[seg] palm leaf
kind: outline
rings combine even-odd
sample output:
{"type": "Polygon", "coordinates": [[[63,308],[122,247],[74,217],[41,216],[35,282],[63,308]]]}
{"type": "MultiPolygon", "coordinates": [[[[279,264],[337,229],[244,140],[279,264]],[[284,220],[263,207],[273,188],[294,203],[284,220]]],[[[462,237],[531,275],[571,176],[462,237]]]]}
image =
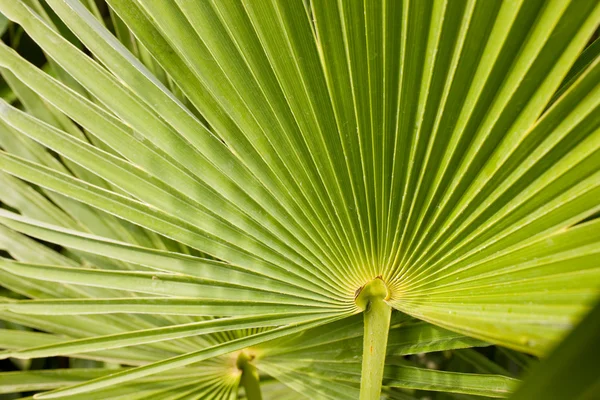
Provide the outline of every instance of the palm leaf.
{"type": "Polygon", "coordinates": [[[24,30],[44,52],[48,64],[41,70],[8,45],[0,42],[0,70],[13,95],[0,98],[0,183],[8,189],[0,192],[0,275],[3,286],[22,298],[0,300],[1,319],[49,333],[26,332],[23,347],[8,330],[0,330],[4,357],[26,358],[65,355],[132,366],[121,370],[29,372],[6,374],[2,390],[17,392],[58,389],[36,397],[127,398],[235,398],[241,382],[248,398],[259,396],[253,387],[259,372],[284,384],[264,382],[264,395],[282,399],[284,388],[318,398],[378,398],[382,383],[386,397],[411,396],[410,389],[505,398],[517,385],[507,370],[469,347],[503,345],[505,355],[525,371],[529,359],[521,353],[545,356],[578,321],[600,294],[600,220],[600,74],[599,41],[589,42],[600,23],[600,6],[594,0],[475,1],[289,1],[31,0],[0,0],[0,13],[24,30]],[[437,371],[418,366],[408,355],[446,350],[481,372],[437,371]],[[195,384],[170,377],[194,373],[197,362],[208,370],[195,384]]]}
{"type": "Polygon", "coordinates": [[[590,399],[596,397],[599,391],[597,375],[593,367],[589,367],[588,360],[594,359],[600,348],[596,343],[594,332],[597,332],[600,321],[600,307],[598,303],[585,317],[581,323],[552,351],[546,362],[533,369],[529,375],[527,380],[511,398],[517,399],[545,396],[569,396],[575,399],[590,399]],[[561,385],[556,384],[559,378],[567,373],[572,374],[574,378],[565,384],[561,385]]]}

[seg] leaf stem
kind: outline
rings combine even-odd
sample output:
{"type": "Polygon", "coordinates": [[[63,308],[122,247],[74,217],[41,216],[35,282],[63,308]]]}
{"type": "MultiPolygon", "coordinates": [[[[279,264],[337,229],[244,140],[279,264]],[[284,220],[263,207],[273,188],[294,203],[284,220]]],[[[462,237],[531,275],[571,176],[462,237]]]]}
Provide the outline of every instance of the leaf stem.
{"type": "Polygon", "coordinates": [[[388,336],[391,314],[391,308],[385,301],[388,297],[389,293],[386,285],[379,276],[362,288],[356,299],[356,304],[364,310],[364,329],[363,352],[360,394],[360,400],[378,400],[380,397],[384,369],[388,336]]]}
{"type": "Polygon", "coordinates": [[[254,359],[254,356],[250,355],[243,351],[238,355],[237,366],[242,372],[240,380],[241,385],[244,387],[247,400],[262,400],[262,396],[260,388],[259,374],[257,369],[251,361],[254,359]]]}

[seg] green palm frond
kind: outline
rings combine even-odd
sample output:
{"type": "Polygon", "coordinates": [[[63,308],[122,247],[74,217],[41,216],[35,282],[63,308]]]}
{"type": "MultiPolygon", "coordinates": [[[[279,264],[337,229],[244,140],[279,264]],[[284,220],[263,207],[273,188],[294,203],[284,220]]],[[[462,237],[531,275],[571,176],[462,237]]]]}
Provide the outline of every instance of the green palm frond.
{"type": "Polygon", "coordinates": [[[526,382],[513,397],[517,400],[535,397],[557,397],[594,398],[600,393],[600,389],[597,374],[595,367],[591,365],[590,360],[594,360],[600,351],[600,346],[596,345],[596,333],[600,327],[600,304],[596,304],[594,308],[568,336],[568,337],[555,348],[550,355],[547,362],[537,366],[531,372],[526,382]],[[560,385],[558,383],[565,374],[572,374],[574,378],[560,385]]]}
{"type": "Polygon", "coordinates": [[[600,5],[595,0],[383,0],[379,1],[0,0],[0,12],[39,46],[47,63],[40,68],[7,43],[0,43],[0,71],[7,85],[0,102],[0,281],[3,289],[0,306],[2,358],[26,359],[64,356],[98,362],[102,368],[76,368],[0,373],[0,392],[40,392],[34,398],[187,399],[284,398],[365,399],[386,398],[415,398],[420,391],[445,392],[455,396],[507,397],[520,383],[511,372],[471,348],[495,345],[525,371],[531,355],[544,357],[582,317],[600,295],[600,85],[600,40],[592,40],[600,24],[600,5]],[[449,351],[457,371],[444,371],[421,366],[412,355],[449,351]]]}

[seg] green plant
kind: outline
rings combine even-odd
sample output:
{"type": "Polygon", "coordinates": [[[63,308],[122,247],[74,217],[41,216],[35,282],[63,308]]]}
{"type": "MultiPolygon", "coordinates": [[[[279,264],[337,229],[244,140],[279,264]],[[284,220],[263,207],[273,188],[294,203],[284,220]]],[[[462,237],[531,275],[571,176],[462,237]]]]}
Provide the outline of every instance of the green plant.
{"type": "Polygon", "coordinates": [[[600,22],[600,6],[596,0],[457,1],[119,0],[0,0],[0,12],[28,34],[46,55],[47,64],[38,69],[6,44],[0,45],[0,70],[9,87],[0,103],[0,199],[4,205],[0,212],[0,280],[7,291],[0,306],[0,318],[20,329],[0,329],[3,356],[22,360],[58,356],[98,361],[94,367],[0,374],[0,389],[11,392],[54,390],[37,394],[36,398],[184,399],[237,398],[240,383],[247,399],[273,398],[377,399],[382,387],[387,398],[411,398],[417,390],[506,398],[519,383],[504,367],[468,347],[498,345],[524,368],[535,361],[527,355],[544,356],[581,317],[599,295],[600,205],[600,42],[589,43],[600,22]],[[404,356],[450,350],[481,372],[444,371],[418,366],[404,356]]]}
{"type": "Polygon", "coordinates": [[[512,398],[514,400],[537,398],[563,398],[594,399],[600,395],[600,381],[595,362],[600,354],[600,348],[597,344],[597,334],[600,330],[600,302],[595,307],[573,331],[553,351],[546,362],[535,368],[512,398]]]}

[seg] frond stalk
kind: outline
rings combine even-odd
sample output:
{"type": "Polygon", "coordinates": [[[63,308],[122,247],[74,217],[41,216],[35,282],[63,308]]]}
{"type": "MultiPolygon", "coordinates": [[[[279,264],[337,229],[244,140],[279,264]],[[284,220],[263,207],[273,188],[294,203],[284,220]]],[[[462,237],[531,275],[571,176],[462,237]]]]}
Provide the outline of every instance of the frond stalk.
{"type": "Polygon", "coordinates": [[[385,363],[386,351],[391,314],[391,306],[386,301],[389,297],[389,292],[386,284],[379,276],[361,288],[355,300],[357,305],[364,310],[364,329],[363,352],[360,395],[360,400],[375,400],[380,398],[384,367],[385,363]]]}
{"type": "Polygon", "coordinates": [[[249,400],[262,400],[262,396],[260,388],[260,383],[258,370],[252,362],[255,357],[243,351],[238,355],[237,362],[237,366],[242,372],[240,383],[245,388],[246,398],[249,400]]]}

